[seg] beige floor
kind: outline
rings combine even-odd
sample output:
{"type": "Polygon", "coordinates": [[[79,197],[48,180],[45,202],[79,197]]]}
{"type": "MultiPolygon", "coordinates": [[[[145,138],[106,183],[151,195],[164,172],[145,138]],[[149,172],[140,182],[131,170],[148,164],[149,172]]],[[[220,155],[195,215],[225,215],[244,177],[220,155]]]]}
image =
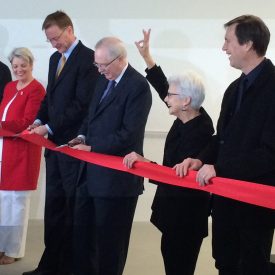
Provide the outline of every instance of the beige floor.
{"type": "MultiPolygon", "coordinates": [[[[150,223],[142,222],[135,222],[133,226],[128,257],[124,273],[124,275],[165,275],[161,256],[159,248],[160,240],[160,234],[150,223]]],[[[31,220],[29,224],[28,236],[27,239],[26,254],[24,258],[10,265],[0,266],[0,275],[20,275],[24,271],[32,270],[37,264],[42,252],[43,246],[43,225],[41,221],[31,220]]],[[[211,257],[210,242],[208,237],[203,244],[195,275],[216,275],[217,273],[214,268],[213,261],[211,257]]]]}
{"type": "MultiPolygon", "coordinates": [[[[125,268],[124,275],[165,275],[159,248],[160,240],[160,234],[150,223],[142,222],[134,222],[127,263],[125,268]]],[[[29,228],[27,241],[26,254],[24,258],[10,265],[0,266],[0,275],[20,275],[24,271],[32,270],[37,264],[42,252],[43,246],[43,225],[41,221],[33,220],[29,222],[29,228]]],[[[211,237],[209,237],[204,240],[199,257],[196,270],[195,275],[217,275],[211,255],[211,237]]]]}

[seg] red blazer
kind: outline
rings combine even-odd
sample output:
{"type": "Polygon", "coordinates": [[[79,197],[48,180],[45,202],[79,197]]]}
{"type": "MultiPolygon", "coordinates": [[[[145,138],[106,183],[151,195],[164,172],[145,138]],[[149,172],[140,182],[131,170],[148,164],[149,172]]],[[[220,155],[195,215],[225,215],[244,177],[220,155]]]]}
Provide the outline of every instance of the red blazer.
{"type": "MultiPolygon", "coordinates": [[[[32,144],[18,138],[3,138],[2,158],[2,162],[0,184],[0,190],[32,190],[36,189],[40,169],[41,147],[32,144]]],[[[2,128],[17,133],[19,133],[27,128],[35,119],[41,103],[45,95],[45,89],[37,80],[33,80],[30,84],[18,92],[16,97],[11,104],[7,112],[5,121],[1,121],[2,128]]],[[[6,106],[17,92],[16,86],[18,81],[12,81],[6,85],[2,102],[0,106],[0,119],[2,120],[3,113],[6,106]]]]}

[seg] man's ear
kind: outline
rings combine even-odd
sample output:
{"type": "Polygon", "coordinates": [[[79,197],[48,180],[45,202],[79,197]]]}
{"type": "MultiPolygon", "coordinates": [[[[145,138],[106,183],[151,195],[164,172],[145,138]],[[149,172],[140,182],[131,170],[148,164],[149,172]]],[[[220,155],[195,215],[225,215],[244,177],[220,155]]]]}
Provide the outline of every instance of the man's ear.
{"type": "Polygon", "coordinates": [[[249,41],[245,43],[247,51],[251,50],[252,48],[253,50],[253,43],[250,39],[249,41]]]}

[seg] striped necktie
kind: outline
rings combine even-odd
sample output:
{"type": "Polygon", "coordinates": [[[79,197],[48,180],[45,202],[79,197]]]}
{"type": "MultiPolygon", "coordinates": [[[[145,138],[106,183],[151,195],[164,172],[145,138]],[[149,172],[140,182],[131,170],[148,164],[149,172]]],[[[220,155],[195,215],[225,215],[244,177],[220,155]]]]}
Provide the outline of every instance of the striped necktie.
{"type": "Polygon", "coordinates": [[[112,90],[115,86],[116,85],[116,81],[112,80],[111,79],[108,83],[107,87],[104,91],[100,101],[100,104],[103,100],[103,99],[107,97],[107,96],[112,90]]]}
{"type": "Polygon", "coordinates": [[[57,68],[56,78],[58,78],[60,74],[63,69],[66,62],[66,58],[64,54],[62,54],[62,55],[58,69],[57,68]]]}

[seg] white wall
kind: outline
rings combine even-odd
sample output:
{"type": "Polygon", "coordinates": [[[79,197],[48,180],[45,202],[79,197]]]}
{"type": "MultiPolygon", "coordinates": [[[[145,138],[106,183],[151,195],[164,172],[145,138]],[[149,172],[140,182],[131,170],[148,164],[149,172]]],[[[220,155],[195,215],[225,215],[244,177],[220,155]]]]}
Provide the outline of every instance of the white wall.
{"type": "MultiPolygon", "coordinates": [[[[83,0],[74,1],[66,0],[54,1],[24,0],[8,1],[0,0],[0,59],[7,64],[7,56],[13,47],[24,46],[30,48],[36,59],[34,70],[34,76],[46,86],[48,65],[48,59],[53,50],[45,40],[45,36],[41,29],[41,25],[46,15],[58,9],[62,9],[70,15],[74,22],[76,35],[88,46],[92,48],[96,41],[105,36],[112,35],[120,37],[127,45],[130,63],[141,72],[144,73],[144,64],[133,43],[142,37],[141,28],[152,28],[151,41],[152,53],[167,75],[178,73],[185,69],[194,69],[202,75],[205,81],[207,94],[204,106],[216,123],[220,107],[220,102],[225,89],[232,80],[241,73],[229,67],[228,57],[221,50],[224,37],[223,23],[241,14],[254,14],[262,17],[270,29],[271,33],[275,33],[275,2],[270,0],[262,2],[254,0],[233,1],[217,0],[197,0],[189,1],[185,0],[171,1],[164,0],[152,1],[145,0],[135,1],[121,1],[103,0],[99,1],[83,0]]],[[[153,91],[154,95],[153,104],[148,123],[145,144],[145,155],[161,163],[165,135],[173,120],[168,114],[166,108],[153,91]]],[[[39,189],[33,193],[32,203],[31,218],[39,218],[43,216],[45,177],[43,159],[40,180],[39,189]]],[[[150,213],[150,207],[154,192],[154,186],[146,183],[146,191],[140,199],[135,220],[148,220],[150,213]]],[[[274,60],[275,50],[275,41],[273,35],[267,56],[274,60]]]]}

